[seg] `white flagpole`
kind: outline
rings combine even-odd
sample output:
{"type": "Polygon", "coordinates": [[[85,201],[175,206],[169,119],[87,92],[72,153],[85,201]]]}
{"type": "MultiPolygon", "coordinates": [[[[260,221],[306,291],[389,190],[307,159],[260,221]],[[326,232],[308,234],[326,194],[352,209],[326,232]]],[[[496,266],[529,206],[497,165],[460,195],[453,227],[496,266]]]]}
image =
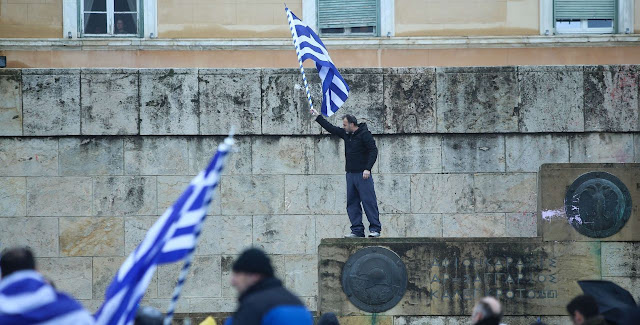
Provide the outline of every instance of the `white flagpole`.
{"type": "Polygon", "coordinates": [[[299,63],[300,69],[302,76],[311,112],[314,113],[315,109],[314,110],[310,92],[305,73],[299,47],[297,43],[297,34],[294,27],[293,22],[293,18],[288,8],[285,3],[285,12],[286,12],[290,28],[293,42],[295,48],[299,63]]]}

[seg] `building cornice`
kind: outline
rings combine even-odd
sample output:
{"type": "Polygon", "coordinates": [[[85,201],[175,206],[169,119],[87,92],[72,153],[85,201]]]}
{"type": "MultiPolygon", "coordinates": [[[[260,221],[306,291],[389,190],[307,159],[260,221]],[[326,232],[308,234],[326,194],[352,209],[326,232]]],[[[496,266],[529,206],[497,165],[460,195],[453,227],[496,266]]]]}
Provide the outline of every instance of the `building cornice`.
{"type": "MultiPolygon", "coordinates": [[[[575,35],[531,36],[465,37],[428,37],[354,38],[325,38],[323,41],[328,48],[345,49],[422,49],[463,48],[515,48],[538,47],[601,47],[624,46],[640,46],[640,34],[622,34],[618,35],[575,35]]],[[[11,39],[5,38],[0,40],[0,50],[189,50],[291,50],[292,43],[290,39],[284,38],[238,39],[109,39],[104,38],[70,39],[11,39]]]]}

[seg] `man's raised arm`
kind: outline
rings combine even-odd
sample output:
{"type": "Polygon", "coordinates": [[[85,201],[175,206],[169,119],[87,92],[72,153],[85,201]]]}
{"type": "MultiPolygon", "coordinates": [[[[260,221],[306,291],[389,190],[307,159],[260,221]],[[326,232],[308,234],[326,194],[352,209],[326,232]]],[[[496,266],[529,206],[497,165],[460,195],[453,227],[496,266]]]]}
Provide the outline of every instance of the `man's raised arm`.
{"type": "Polygon", "coordinates": [[[317,111],[313,110],[311,115],[316,115],[315,121],[319,123],[325,130],[334,135],[336,135],[342,138],[346,137],[346,132],[343,128],[337,127],[333,125],[325,119],[322,115],[317,113],[317,111]]]}

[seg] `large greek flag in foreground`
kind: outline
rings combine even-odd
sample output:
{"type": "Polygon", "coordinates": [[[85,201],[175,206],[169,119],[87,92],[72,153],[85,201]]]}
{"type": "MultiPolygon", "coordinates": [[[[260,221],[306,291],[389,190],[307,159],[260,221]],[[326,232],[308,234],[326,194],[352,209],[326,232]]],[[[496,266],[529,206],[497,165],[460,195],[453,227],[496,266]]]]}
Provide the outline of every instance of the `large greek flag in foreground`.
{"type": "Polygon", "coordinates": [[[349,88],[347,84],[340,74],[332,61],[326,48],[322,41],[312,29],[297,17],[287,8],[285,8],[297,49],[299,60],[303,62],[308,59],[314,60],[322,82],[322,90],[323,98],[322,102],[321,113],[326,116],[331,116],[342,106],[347,99],[349,92],[349,88]]]}
{"type": "Polygon", "coordinates": [[[156,222],[149,230],[140,245],[130,254],[117,273],[107,289],[104,302],[95,316],[96,324],[133,324],[138,304],[143,296],[149,284],[158,264],[164,264],[178,261],[182,259],[195,249],[196,241],[199,234],[208,209],[213,197],[213,192],[218,183],[225,158],[234,142],[231,138],[227,138],[219,147],[209,166],[193,179],[186,190],[174,204],[156,222]]]}
{"type": "Polygon", "coordinates": [[[93,318],[77,301],[65,294],[56,291],[38,272],[31,270],[24,270],[10,274],[0,282],[0,325],[25,325],[34,324],[47,325],[64,324],[89,325],[94,323],[93,318]]]}

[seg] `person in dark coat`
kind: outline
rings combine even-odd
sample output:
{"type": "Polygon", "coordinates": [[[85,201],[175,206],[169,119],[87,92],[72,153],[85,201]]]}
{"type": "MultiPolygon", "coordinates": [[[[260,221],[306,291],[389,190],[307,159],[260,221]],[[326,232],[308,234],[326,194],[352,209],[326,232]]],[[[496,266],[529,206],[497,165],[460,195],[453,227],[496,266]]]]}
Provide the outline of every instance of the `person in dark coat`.
{"type": "Polygon", "coordinates": [[[328,132],[343,139],[345,144],[345,164],[347,191],[347,211],[351,224],[351,233],[346,235],[347,238],[364,237],[364,226],[362,222],[362,211],[363,207],[369,222],[369,237],[379,237],[382,229],[379,217],[379,213],[371,170],[376,161],[378,152],[375,141],[371,133],[368,129],[366,123],[358,123],[356,116],[346,114],[343,118],[343,128],[337,127],[331,124],[313,109],[312,114],[317,116],[315,120],[328,132]]]}
{"type": "Polygon", "coordinates": [[[571,300],[567,306],[567,310],[574,325],[607,325],[606,321],[602,315],[600,315],[597,301],[591,295],[580,295],[571,300]]]}
{"type": "Polygon", "coordinates": [[[499,301],[493,297],[482,297],[475,305],[472,313],[471,320],[471,325],[499,325],[503,315],[502,307],[499,301]]]}
{"type": "Polygon", "coordinates": [[[270,260],[262,250],[251,248],[244,251],[233,264],[232,271],[231,284],[239,293],[239,304],[233,316],[225,320],[225,325],[265,325],[288,324],[312,325],[313,321],[311,314],[300,300],[283,286],[281,281],[274,277],[274,271],[270,260]]]}
{"type": "Polygon", "coordinates": [[[329,312],[322,315],[318,321],[317,325],[340,325],[339,321],[337,317],[334,313],[329,312]]]}

